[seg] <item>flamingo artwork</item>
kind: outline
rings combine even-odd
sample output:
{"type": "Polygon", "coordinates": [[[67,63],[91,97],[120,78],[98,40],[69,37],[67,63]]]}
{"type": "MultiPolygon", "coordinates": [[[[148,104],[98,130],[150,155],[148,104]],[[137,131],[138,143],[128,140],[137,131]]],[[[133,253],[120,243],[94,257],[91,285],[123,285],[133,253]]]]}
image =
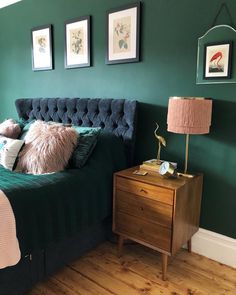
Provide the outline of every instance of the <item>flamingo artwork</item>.
{"type": "Polygon", "coordinates": [[[216,70],[222,72],[223,70],[222,65],[219,64],[220,61],[223,57],[223,53],[220,51],[217,52],[211,57],[210,62],[210,72],[213,71],[215,72],[216,70]]]}

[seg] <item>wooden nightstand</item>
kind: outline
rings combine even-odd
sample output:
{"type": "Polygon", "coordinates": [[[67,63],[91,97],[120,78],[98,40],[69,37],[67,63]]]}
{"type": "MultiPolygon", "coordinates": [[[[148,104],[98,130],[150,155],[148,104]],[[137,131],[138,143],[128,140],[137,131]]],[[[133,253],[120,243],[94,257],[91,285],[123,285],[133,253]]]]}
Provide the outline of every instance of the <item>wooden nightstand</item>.
{"type": "Polygon", "coordinates": [[[192,178],[188,178],[166,179],[157,174],[148,174],[145,176],[141,176],[133,174],[134,169],[135,171],[139,167],[134,167],[114,174],[113,219],[113,231],[119,235],[118,254],[120,257],[122,251],[123,241],[127,238],[147,246],[162,253],[162,279],[166,280],[166,275],[168,256],[174,255],[184,244],[188,243],[188,249],[191,253],[191,237],[198,231],[202,191],[203,175],[197,175],[192,178]]]}

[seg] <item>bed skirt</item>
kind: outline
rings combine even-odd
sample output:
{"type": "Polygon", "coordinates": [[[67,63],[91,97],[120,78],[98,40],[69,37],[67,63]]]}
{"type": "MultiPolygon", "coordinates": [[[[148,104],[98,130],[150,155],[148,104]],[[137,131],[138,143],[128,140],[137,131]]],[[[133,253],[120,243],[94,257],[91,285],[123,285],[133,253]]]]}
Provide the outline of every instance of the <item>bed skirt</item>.
{"type": "Polygon", "coordinates": [[[78,258],[104,241],[110,238],[111,234],[111,218],[107,218],[98,224],[89,227],[82,230],[77,235],[54,245],[50,245],[47,249],[36,252],[21,259],[19,263],[15,266],[0,270],[0,295],[20,295],[29,290],[38,282],[48,277],[68,263],[78,258]]]}

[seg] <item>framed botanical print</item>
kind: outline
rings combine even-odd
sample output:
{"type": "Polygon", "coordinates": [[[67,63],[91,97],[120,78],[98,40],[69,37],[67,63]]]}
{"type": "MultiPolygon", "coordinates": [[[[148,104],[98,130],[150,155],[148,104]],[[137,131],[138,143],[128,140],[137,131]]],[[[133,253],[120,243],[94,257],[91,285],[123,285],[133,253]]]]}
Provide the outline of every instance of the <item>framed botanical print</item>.
{"type": "Polygon", "coordinates": [[[231,76],[231,63],[232,41],[228,41],[230,42],[216,43],[205,44],[204,65],[204,79],[213,79],[222,78],[229,79],[231,76]]]}
{"type": "Polygon", "coordinates": [[[36,27],[31,30],[32,50],[32,67],[33,71],[50,70],[54,69],[53,68],[53,63],[52,44],[52,25],[46,25],[42,26],[36,27]]]}
{"type": "Polygon", "coordinates": [[[140,2],[137,3],[124,6],[124,7],[109,10],[107,13],[107,43],[106,60],[106,64],[112,64],[134,62],[139,62],[139,54],[140,32],[140,2]]]}
{"type": "Polygon", "coordinates": [[[90,16],[86,16],[84,17],[76,18],[65,22],[65,68],[70,69],[68,68],[90,67],[90,16]]]}

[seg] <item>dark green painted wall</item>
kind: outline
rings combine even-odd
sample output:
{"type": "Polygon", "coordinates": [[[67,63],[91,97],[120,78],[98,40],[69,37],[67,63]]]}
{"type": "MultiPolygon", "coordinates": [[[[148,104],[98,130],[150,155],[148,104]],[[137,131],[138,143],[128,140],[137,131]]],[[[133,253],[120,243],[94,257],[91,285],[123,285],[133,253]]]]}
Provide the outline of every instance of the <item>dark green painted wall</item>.
{"type": "MultiPolygon", "coordinates": [[[[162,153],[162,158],[178,162],[180,167],[183,165],[184,151],[184,136],[166,132],[166,119],[167,105],[169,96],[199,96],[212,97],[214,101],[212,126],[210,135],[192,136],[190,140],[190,154],[189,165],[190,170],[202,171],[205,175],[201,220],[201,227],[236,238],[236,85],[223,84],[219,85],[196,85],[195,80],[197,45],[197,39],[210,28],[222,1],[218,0],[143,0],[142,19],[141,50],[141,62],[132,64],[105,65],[105,28],[106,10],[130,2],[125,0],[24,0],[22,2],[0,10],[0,118],[15,117],[14,100],[20,97],[104,97],[136,99],[140,101],[136,158],[138,162],[156,156],[156,145],[153,135],[154,121],[161,123],[161,133],[166,137],[168,146],[162,153]],[[92,15],[92,67],[88,68],[68,70],[64,70],[64,20],[85,15],[92,15]],[[54,26],[55,70],[44,72],[31,72],[31,51],[30,28],[50,23],[54,26]]],[[[236,24],[236,0],[228,0],[227,3],[236,24]]],[[[223,11],[218,20],[218,24],[223,23],[229,23],[227,14],[223,11]]]]}

